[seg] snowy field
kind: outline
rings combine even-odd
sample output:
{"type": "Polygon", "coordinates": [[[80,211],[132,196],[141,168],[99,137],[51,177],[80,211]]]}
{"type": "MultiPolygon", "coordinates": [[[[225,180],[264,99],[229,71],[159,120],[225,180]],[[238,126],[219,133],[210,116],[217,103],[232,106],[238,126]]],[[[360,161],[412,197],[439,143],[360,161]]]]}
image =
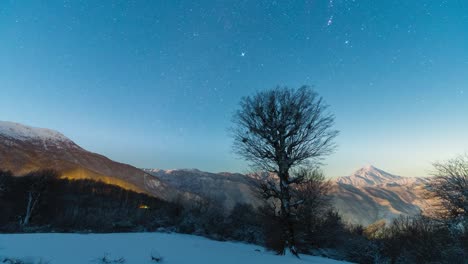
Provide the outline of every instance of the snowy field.
{"type": "Polygon", "coordinates": [[[159,263],[178,263],[235,264],[239,263],[246,264],[262,263],[275,264],[316,263],[332,264],[337,263],[346,263],[324,258],[309,256],[301,256],[301,260],[291,256],[277,256],[258,246],[239,243],[213,241],[205,238],[187,235],[158,233],[134,233],[130,234],[28,234],[0,235],[0,263],[6,258],[10,259],[7,263],[15,263],[13,259],[21,259],[25,261],[18,263],[65,264],[105,263],[121,263],[134,264],[157,263],[157,259],[162,258],[159,263]],[[152,254],[155,260],[150,260],[152,254]]]}

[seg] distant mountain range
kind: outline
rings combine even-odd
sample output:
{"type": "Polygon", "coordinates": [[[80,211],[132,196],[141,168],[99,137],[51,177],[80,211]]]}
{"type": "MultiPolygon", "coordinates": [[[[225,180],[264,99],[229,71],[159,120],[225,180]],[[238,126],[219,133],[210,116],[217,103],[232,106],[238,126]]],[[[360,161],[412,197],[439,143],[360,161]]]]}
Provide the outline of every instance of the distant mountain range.
{"type": "MultiPolygon", "coordinates": [[[[396,176],[371,166],[360,169],[349,176],[337,178],[331,182],[332,186],[330,195],[335,207],[347,221],[357,224],[368,225],[383,219],[389,221],[400,215],[415,215],[431,205],[424,199],[425,187],[428,180],[424,178],[415,178],[396,176]]],[[[235,203],[246,203],[259,204],[258,197],[253,186],[253,179],[246,175],[226,173],[210,173],[197,170],[171,170],[145,169],[145,171],[159,178],[167,184],[178,189],[222,202],[228,207],[232,207],[235,203]]]]}
{"type": "Polygon", "coordinates": [[[215,201],[229,209],[233,208],[238,203],[244,203],[256,205],[259,205],[259,200],[253,187],[255,182],[252,178],[242,174],[230,173],[213,173],[205,172],[195,169],[168,170],[150,169],[144,169],[144,171],[158,178],[170,186],[182,191],[192,193],[198,196],[206,198],[212,201],[215,201]]]}
{"type": "MultiPolygon", "coordinates": [[[[214,201],[225,206],[228,210],[238,203],[249,203],[255,206],[260,204],[254,185],[255,180],[247,175],[231,173],[209,173],[193,169],[189,170],[177,170],[139,169],[129,165],[116,162],[98,154],[90,152],[82,148],[60,133],[49,129],[35,128],[11,122],[0,122],[0,169],[12,171],[16,175],[20,176],[36,170],[49,169],[56,170],[62,177],[72,179],[91,179],[98,180],[132,190],[145,193],[167,200],[177,199],[183,197],[189,199],[202,198],[214,201]]],[[[347,221],[364,225],[368,225],[381,219],[390,220],[400,215],[413,215],[431,206],[429,201],[423,199],[426,188],[427,179],[396,176],[371,166],[367,166],[350,175],[332,180],[332,189],[330,195],[335,206],[347,221]]]]}
{"type": "Polygon", "coordinates": [[[424,198],[426,191],[426,185],[429,179],[420,177],[404,177],[398,176],[388,173],[373,166],[367,166],[358,170],[349,176],[337,178],[333,185],[331,193],[335,206],[345,218],[351,222],[366,225],[370,224],[382,219],[390,220],[400,215],[414,215],[431,206],[431,202],[424,198]]]}

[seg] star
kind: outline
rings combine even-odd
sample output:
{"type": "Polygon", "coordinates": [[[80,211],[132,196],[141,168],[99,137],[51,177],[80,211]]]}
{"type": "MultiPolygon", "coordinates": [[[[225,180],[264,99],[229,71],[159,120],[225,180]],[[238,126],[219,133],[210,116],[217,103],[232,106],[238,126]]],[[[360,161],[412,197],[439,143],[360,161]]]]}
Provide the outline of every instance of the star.
{"type": "Polygon", "coordinates": [[[241,56],[240,54],[241,57],[245,57],[246,53],[245,52],[241,52],[241,56]]]}
{"type": "Polygon", "coordinates": [[[331,26],[333,22],[333,15],[328,19],[327,26],[331,26]]]}

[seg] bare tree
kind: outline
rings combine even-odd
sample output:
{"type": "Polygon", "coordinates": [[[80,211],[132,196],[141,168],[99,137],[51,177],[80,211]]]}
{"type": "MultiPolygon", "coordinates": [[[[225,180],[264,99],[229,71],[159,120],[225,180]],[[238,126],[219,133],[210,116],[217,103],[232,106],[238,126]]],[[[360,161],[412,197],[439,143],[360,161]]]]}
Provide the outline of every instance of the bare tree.
{"type": "Polygon", "coordinates": [[[48,171],[44,171],[34,172],[25,177],[29,177],[31,182],[27,191],[26,196],[27,201],[24,216],[20,219],[20,224],[23,228],[28,226],[37,206],[39,203],[42,195],[46,192],[47,188],[47,180],[49,177],[53,177],[57,174],[53,171],[48,171]]]}
{"type": "Polygon", "coordinates": [[[429,183],[430,189],[434,196],[440,200],[442,212],[443,216],[452,220],[460,220],[464,221],[468,220],[468,156],[466,154],[444,162],[439,162],[434,164],[435,171],[433,180],[429,183]]]}
{"type": "Polygon", "coordinates": [[[280,88],[280,87],[242,98],[239,109],[235,114],[233,120],[235,125],[233,129],[234,147],[235,152],[246,160],[250,162],[254,169],[267,172],[274,175],[278,180],[265,180],[262,186],[264,198],[277,200],[280,208],[279,214],[283,224],[285,245],[279,254],[284,254],[286,249],[297,255],[297,250],[295,240],[292,209],[297,205],[291,203],[292,185],[298,185],[306,179],[304,174],[296,173],[298,168],[311,167],[316,167],[324,156],[331,154],[335,147],[333,141],[339,132],[332,129],[334,122],[334,116],[328,112],[328,107],[323,101],[321,97],[308,86],[304,86],[298,89],[280,88]]]}
{"type": "Polygon", "coordinates": [[[299,249],[306,252],[315,247],[319,247],[325,243],[329,243],[339,236],[334,232],[340,232],[339,228],[328,229],[328,224],[332,224],[332,218],[339,220],[339,218],[330,217],[336,215],[331,203],[331,197],[329,196],[332,186],[330,181],[326,179],[322,172],[316,169],[313,170],[302,168],[296,172],[297,177],[304,178],[296,184],[291,186],[291,194],[292,215],[295,221],[295,232],[296,236],[295,241],[299,249]]]}
{"type": "Polygon", "coordinates": [[[296,199],[293,204],[298,206],[301,206],[312,213],[322,213],[330,208],[330,198],[328,195],[330,191],[332,186],[330,181],[326,180],[323,173],[317,170],[308,170],[303,168],[297,173],[304,179],[293,190],[295,194],[294,197],[296,199]]]}

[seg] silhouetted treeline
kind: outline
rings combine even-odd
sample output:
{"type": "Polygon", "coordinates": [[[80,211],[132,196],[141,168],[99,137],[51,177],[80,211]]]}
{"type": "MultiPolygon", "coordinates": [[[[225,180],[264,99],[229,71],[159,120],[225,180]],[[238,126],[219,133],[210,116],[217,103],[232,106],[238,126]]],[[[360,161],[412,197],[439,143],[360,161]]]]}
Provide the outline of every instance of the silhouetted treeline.
{"type": "Polygon", "coordinates": [[[165,215],[169,215],[176,209],[173,205],[159,199],[135,192],[125,190],[116,186],[90,180],[74,180],[60,179],[54,171],[39,171],[20,177],[14,177],[10,172],[0,172],[0,176],[3,190],[0,194],[0,206],[2,210],[0,217],[0,230],[7,232],[29,231],[37,229],[59,231],[86,231],[103,232],[126,231],[133,229],[137,226],[147,227],[158,212],[163,211],[165,215]]]}
{"type": "Polygon", "coordinates": [[[220,240],[237,240],[261,244],[263,240],[260,217],[251,205],[239,204],[230,212],[225,212],[222,206],[213,201],[203,200],[195,200],[191,203],[183,202],[169,202],[143,194],[123,189],[119,187],[92,180],[71,180],[59,178],[55,171],[38,171],[19,177],[13,176],[10,172],[0,171],[0,232],[113,232],[170,231],[201,235],[220,240]]]}

